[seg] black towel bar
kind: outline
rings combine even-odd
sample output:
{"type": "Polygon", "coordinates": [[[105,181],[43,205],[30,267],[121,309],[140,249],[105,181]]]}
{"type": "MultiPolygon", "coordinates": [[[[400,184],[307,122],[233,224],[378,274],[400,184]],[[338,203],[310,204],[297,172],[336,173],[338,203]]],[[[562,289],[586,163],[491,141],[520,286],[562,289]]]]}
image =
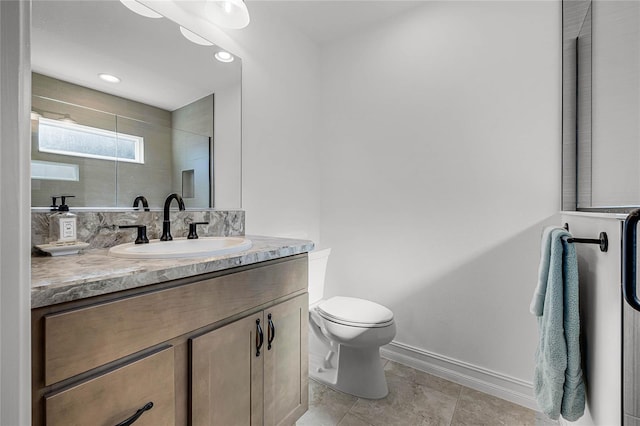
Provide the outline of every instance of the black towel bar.
{"type": "MultiPolygon", "coordinates": [[[[567,242],[572,243],[598,244],[602,252],[608,252],[608,238],[606,232],[601,232],[598,239],[577,238],[573,237],[567,239],[567,242]]],[[[569,226],[566,222],[563,227],[569,232],[569,226]]]]}

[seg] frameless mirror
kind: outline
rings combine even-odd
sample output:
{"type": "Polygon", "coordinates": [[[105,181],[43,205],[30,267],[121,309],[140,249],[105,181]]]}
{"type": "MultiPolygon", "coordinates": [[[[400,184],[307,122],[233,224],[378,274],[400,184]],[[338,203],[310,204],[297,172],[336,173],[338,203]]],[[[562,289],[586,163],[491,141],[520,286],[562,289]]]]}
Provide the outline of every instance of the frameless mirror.
{"type": "Polygon", "coordinates": [[[149,19],[133,13],[117,1],[62,1],[32,0],[32,206],[47,207],[51,204],[51,196],[73,194],[72,207],[109,208],[130,208],[138,195],[145,196],[152,208],[161,207],[167,194],[174,191],[182,194],[188,208],[241,208],[241,60],[235,56],[231,63],[220,62],[213,58],[220,48],[195,44],[183,37],[179,26],[165,18],[149,19]],[[120,83],[105,82],[98,77],[102,72],[120,77],[120,83]]]}
{"type": "MultiPolygon", "coordinates": [[[[640,126],[637,118],[640,112],[640,3],[625,1],[569,2],[564,6],[571,13],[569,23],[565,22],[565,32],[574,28],[578,31],[573,51],[565,49],[565,67],[575,66],[575,100],[565,98],[565,114],[576,122],[564,121],[564,145],[575,143],[575,153],[564,153],[566,164],[575,163],[576,177],[574,185],[565,185],[563,192],[564,198],[576,201],[562,206],[569,210],[626,211],[640,204],[640,126]],[[566,105],[575,102],[575,114],[569,114],[566,105]],[[570,129],[575,126],[576,135],[572,135],[570,129]]],[[[571,171],[565,166],[565,175],[571,171]]],[[[565,85],[569,82],[565,75],[565,85]]]]}

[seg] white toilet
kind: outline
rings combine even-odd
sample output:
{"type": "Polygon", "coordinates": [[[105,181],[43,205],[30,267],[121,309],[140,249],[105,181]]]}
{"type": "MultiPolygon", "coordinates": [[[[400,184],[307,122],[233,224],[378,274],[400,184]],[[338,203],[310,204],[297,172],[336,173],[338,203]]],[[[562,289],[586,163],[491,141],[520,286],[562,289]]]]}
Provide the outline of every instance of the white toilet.
{"type": "Polygon", "coordinates": [[[309,252],[309,363],[310,377],[332,388],[361,398],[374,399],[384,398],[388,393],[388,389],[379,352],[380,346],[390,343],[395,335],[396,329],[392,311],[382,305],[363,299],[338,296],[323,300],[324,282],[327,262],[331,249],[309,252]]]}

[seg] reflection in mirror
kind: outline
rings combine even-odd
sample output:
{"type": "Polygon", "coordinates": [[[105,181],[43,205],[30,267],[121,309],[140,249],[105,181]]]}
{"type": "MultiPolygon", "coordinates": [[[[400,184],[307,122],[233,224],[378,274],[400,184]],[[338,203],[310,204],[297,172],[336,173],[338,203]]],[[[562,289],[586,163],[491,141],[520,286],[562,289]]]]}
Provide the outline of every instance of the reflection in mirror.
{"type": "Polygon", "coordinates": [[[31,138],[32,166],[32,206],[51,206],[53,196],[75,194],[73,205],[91,205],[109,207],[116,207],[116,201],[113,183],[116,179],[116,161],[104,160],[110,155],[116,156],[116,150],[106,147],[107,142],[111,142],[111,148],[115,145],[116,119],[114,115],[84,108],[50,99],[37,96],[32,96],[31,138]],[[87,140],[96,139],[99,144],[92,144],[94,149],[88,149],[87,144],[83,143],[82,136],[87,140]],[[46,172],[40,172],[34,164],[47,164],[46,172]],[[64,171],[74,168],[72,178],[64,171]],[[99,130],[104,137],[100,137],[99,130]]]}
{"type": "Polygon", "coordinates": [[[32,202],[33,207],[48,207],[53,195],[74,194],[72,207],[107,207],[130,208],[138,195],[145,195],[151,207],[161,207],[167,194],[173,191],[184,194],[187,208],[241,208],[241,102],[241,66],[239,58],[230,63],[222,63],[213,59],[218,47],[197,45],[182,37],[178,25],[166,19],[147,19],[132,13],[117,1],[33,1],[32,48],[33,85],[32,114],[32,157],[33,161],[32,202]],[[100,80],[97,75],[105,72],[118,76],[122,81],[114,85],[100,80]],[[78,136],[106,144],[99,149],[87,148],[88,143],[73,142],[78,136]],[[76,123],[63,123],[68,117],[76,123]]]}
{"type": "Polygon", "coordinates": [[[576,152],[577,160],[576,164],[577,182],[577,208],[591,207],[591,181],[592,129],[591,125],[592,121],[592,70],[591,66],[592,60],[592,9],[590,4],[576,39],[576,76],[577,80],[576,99],[576,138],[578,145],[576,152]]]}
{"type": "Polygon", "coordinates": [[[631,207],[640,205],[640,127],[638,119],[640,112],[640,3],[623,1],[591,2],[584,19],[579,36],[577,51],[578,76],[577,91],[577,210],[627,210],[631,207]]]}
{"type": "MultiPolygon", "coordinates": [[[[32,205],[44,207],[54,194],[75,194],[74,205],[112,207],[132,206],[136,197],[142,195],[149,201],[152,208],[160,208],[167,194],[173,192],[181,193],[191,208],[209,208],[211,199],[210,174],[211,131],[206,136],[167,126],[193,128],[197,122],[206,123],[211,127],[213,120],[213,94],[173,112],[127,100],[127,108],[146,115],[146,121],[139,120],[34,95],[32,99],[32,160],[49,163],[47,176],[32,176],[32,205]],[[76,168],[75,180],[71,181],[50,171],[72,167],[76,168]],[[184,170],[189,170],[187,186],[189,194],[182,193],[184,170]]],[[[51,92],[46,88],[53,86],[68,99],[80,99],[79,92],[113,111],[123,110],[122,99],[110,95],[74,85],[34,73],[32,77],[34,92],[51,92]]]]}

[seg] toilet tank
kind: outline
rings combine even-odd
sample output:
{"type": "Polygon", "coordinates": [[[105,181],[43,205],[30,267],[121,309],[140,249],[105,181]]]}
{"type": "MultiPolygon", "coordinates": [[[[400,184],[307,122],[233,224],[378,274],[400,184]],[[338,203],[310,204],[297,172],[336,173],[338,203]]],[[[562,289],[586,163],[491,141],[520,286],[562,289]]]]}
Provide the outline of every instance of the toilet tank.
{"type": "Polygon", "coordinates": [[[308,266],[309,284],[309,303],[310,305],[319,301],[324,297],[324,289],[326,268],[331,249],[327,248],[328,249],[316,250],[308,253],[309,267],[308,266]]]}

